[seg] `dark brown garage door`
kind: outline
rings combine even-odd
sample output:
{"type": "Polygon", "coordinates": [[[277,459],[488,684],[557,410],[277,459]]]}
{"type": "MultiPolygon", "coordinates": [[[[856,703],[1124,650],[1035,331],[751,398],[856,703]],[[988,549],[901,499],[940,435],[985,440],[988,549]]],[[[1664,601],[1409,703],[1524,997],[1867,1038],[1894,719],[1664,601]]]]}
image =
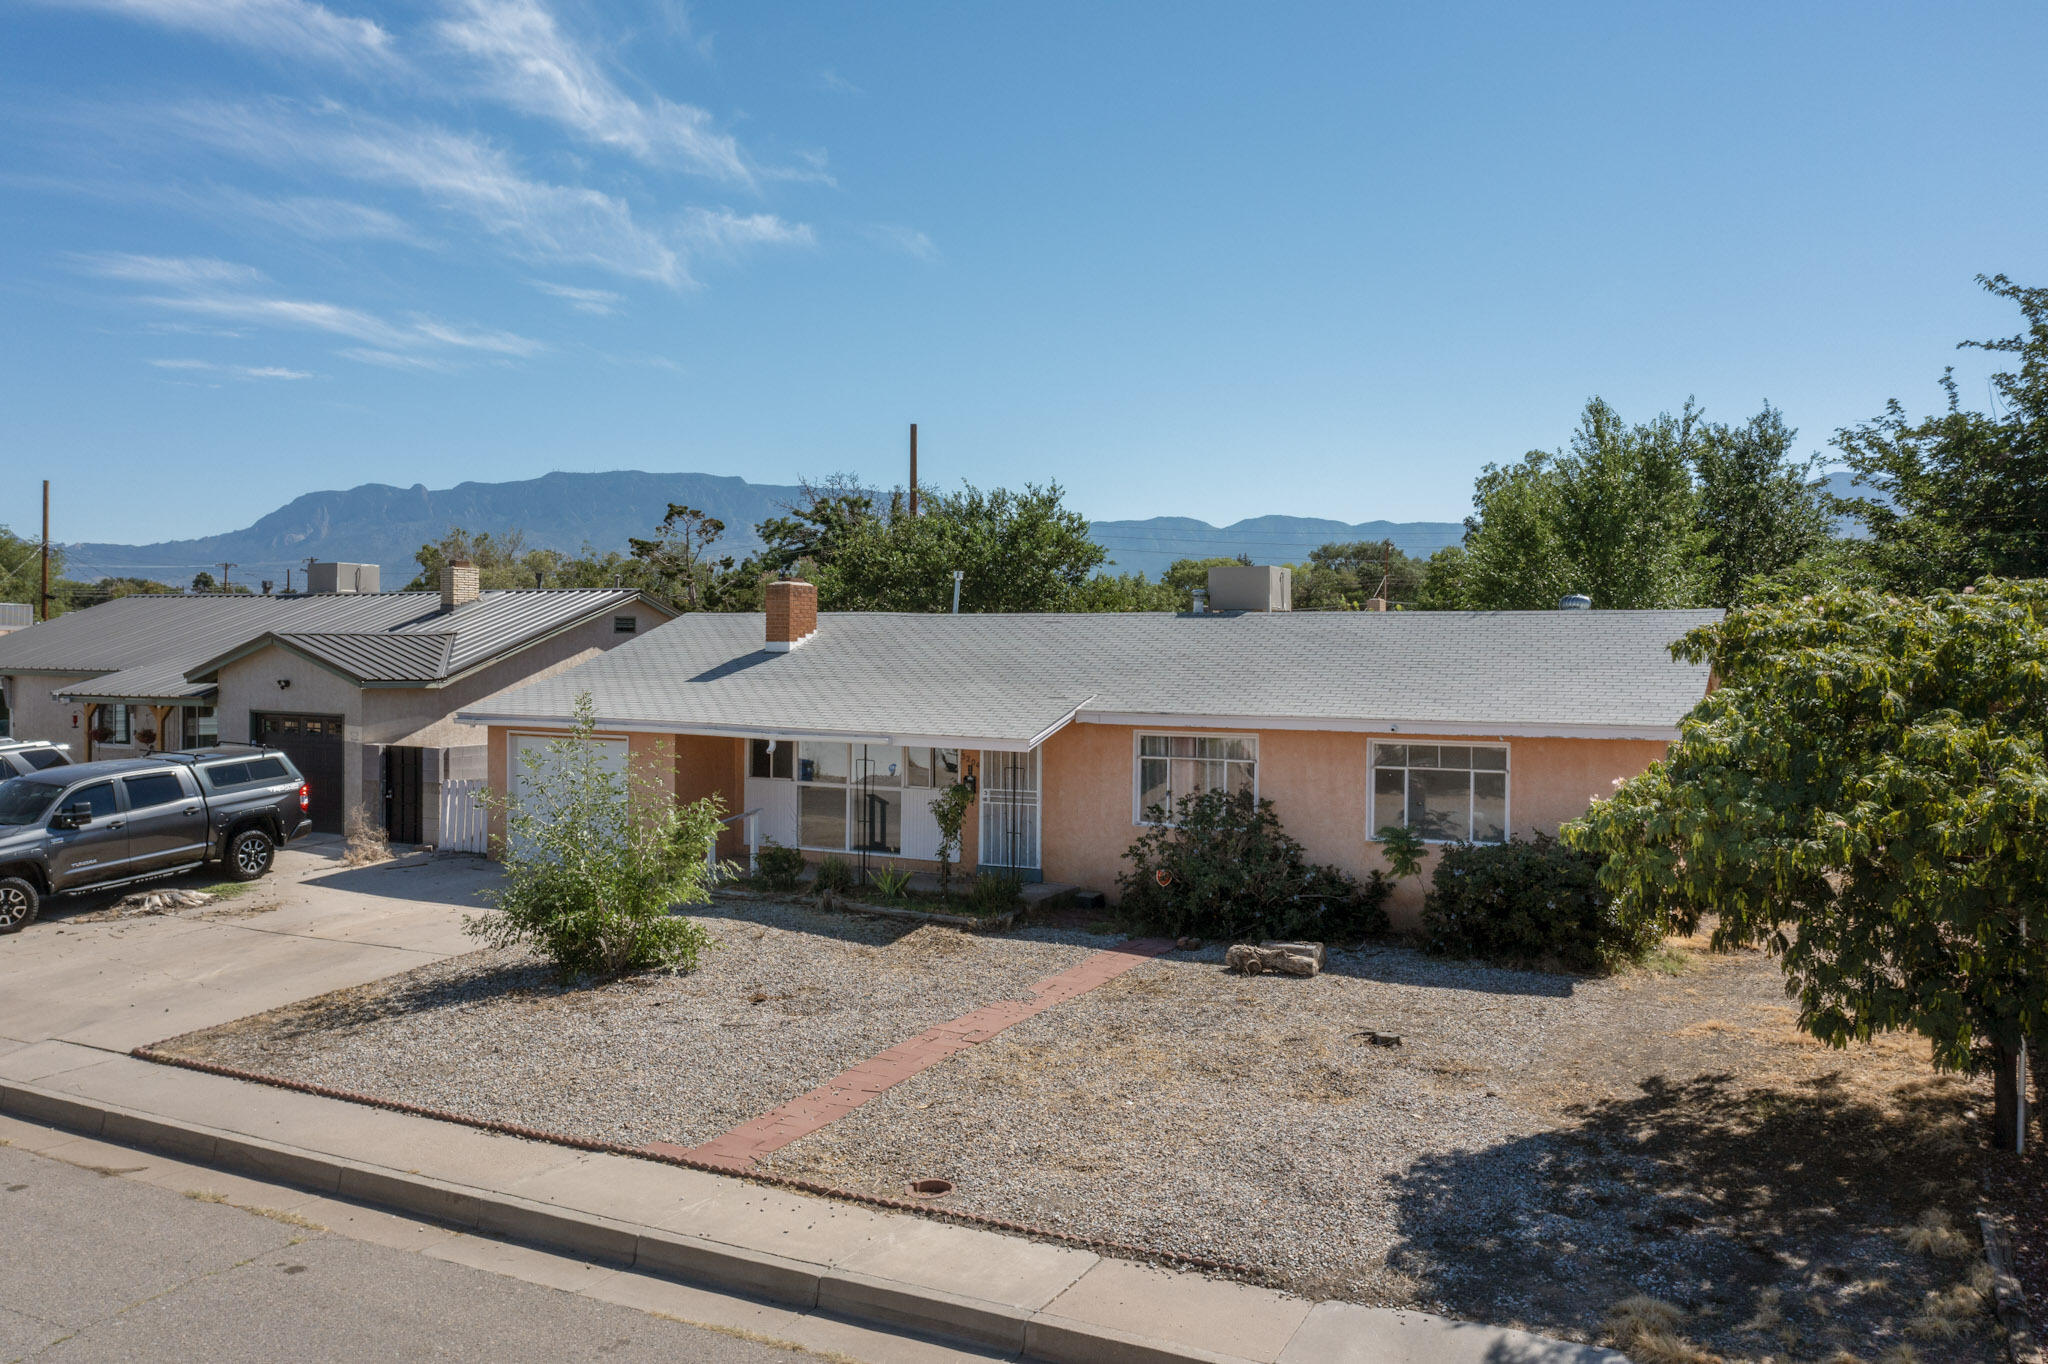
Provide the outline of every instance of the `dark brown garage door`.
{"type": "Polygon", "coordinates": [[[344,824],[343,716],[272,713],[251,714],[251,741],[283,751],[298,768],[310,788],[310,814],[315,832],[342,833],[344,824]]]}

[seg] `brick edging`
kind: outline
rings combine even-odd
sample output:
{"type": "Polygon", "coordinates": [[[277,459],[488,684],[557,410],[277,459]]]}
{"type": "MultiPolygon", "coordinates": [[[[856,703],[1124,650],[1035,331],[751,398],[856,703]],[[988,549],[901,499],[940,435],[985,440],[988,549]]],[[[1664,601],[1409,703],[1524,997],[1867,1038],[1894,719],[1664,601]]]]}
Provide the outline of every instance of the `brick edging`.
{"type": "Polygon", "coordinates": [[[623,1156],[749,1181],[818,1197],[916,1215],[943,1222],[998,1231],[1123,1259],[1183,1267],[1257,1284],[1273,1284],[1272,1275],[1251,1266],[1084,1236],[924,1202],[870,1194],[804,1179],[702,1160],[668,1150],[657,1150],[553,1132],[244,1069],[170,1053],[145,1045],[131,1049],[130,1056],[144,1061],[470,1127],[479,1130],[586,1151],[623,1156]]]}

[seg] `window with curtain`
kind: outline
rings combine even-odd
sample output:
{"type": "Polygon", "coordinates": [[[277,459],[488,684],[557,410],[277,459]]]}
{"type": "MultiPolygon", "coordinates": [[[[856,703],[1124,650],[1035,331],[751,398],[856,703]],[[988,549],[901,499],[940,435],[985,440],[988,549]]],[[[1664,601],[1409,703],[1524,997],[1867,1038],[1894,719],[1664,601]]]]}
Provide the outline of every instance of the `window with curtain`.
{"type": "Polygon", "coordinates": [[[1175,806],[1182,797],[1214,789],[1256,792],[1257,736],[1210,736],[1152,733],[1141,733],[1138,738],[1134,823],[1151,823],[1153,806],[1161,807],[1170,823],[1175,806]]]}
{"type": "Polygon", "coordinates": [[[181,747],[188,750],[218,746],[218,721],[215,708],[211,706],[186,706],[181,709],[181,747]]]}
{"type": "Polygon", "coordinates": [[[1412,828],[1427,841],[1498,843],[1506,840],[1508,823],[1508,750],[1505,746],[1375,743],[1372,748],[1372,790],[1371,833],[1388,826],[1412,828]]]}

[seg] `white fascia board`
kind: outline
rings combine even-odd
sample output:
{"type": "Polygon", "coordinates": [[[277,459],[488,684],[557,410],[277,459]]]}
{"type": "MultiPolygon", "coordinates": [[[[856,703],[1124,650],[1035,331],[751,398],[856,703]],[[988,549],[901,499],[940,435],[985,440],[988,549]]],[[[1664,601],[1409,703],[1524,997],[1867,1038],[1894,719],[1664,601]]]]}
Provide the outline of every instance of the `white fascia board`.
{"type": "MultiPolygon", "coordinates": [[[[1043,736],[1031,737],[909,733],[890,734],[781,726],[724,725],[708,723],[612,719],[599,715],[595,728],[608,732],[640,732],[759,739],[857,743],[880,746],[925,745],[950,748],[1024,752],[1036,747],[1043,736]]],[[[569,730],[575,726],[574,717],[461,711],[455,717],[458,723],[473,726],[501,726],[525,729],[569,730]]],[[[1042,733],[1051,734],[1068,722],[1070,715],[1042,733]]]]}
{"type": "Polygon", "coordinates": [[[1077,716],[1078,722],[1160,729],[1272,730],[1350,733],[1519,738],[1635,739],[1674,742],[1680,737],[1677,725],[1599,725],[1556,723],[1522,724],[1477,723],[1340,717],[1306,717],[1093,711],[1085,711],[1077,716]]]}

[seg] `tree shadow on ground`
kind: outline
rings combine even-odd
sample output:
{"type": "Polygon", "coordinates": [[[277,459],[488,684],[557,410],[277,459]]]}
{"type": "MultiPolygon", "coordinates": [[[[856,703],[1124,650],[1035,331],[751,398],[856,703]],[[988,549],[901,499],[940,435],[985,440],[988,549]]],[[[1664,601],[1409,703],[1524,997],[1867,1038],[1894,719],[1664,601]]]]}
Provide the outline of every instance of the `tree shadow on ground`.
{"type": "Polygon", "coordinates": [[[793,901],[761,901],[720,899],[712,903],[680,906],[681,912],[708,923],[750,924],[842,942],[885,947],[929,926],[917,921],[875,916],[863,916],[854,911],[830,911],[793,901]]]}
{"type": "Polygon", "coordinates": [[[1506,967],[1429,955],[1417,947],[1392,944],[1370,944],[1354,950],[1332,950],[1326,955],[1325,972],[1380,983],[1497,994],[1568,999],[1586,978],[1576,975],[1506,967]]]}
{"type": "MultiPolygon", "coordinates": [[[[1393,1182],[1400,1239],[1389,1251],[1388,1266],[1411,1279],[1419,1300],[1445,1303],[1457,1315],[1594,1338],[1609,1307],[1633,1294],[1651,1294],[1688,1312],[1687,1335],[1727,1356],[1821,1357],[1844,1345],[1860,1355],[1899,1341],[1928,1289],[1947,1288],[1968,1272],[1968,1258],[1941,1260],[1907,1247],[1898,1233],[1932,1208],[1968,1227],[1982,1140],[1969,1085],[1949,1076],[1902,1085],[1888,1097],[1850,1088],[1837,1073],[1809,1081],[1746,1083],[1718,1073],[1681,1081],[1651,1077],[1636,1095],[1569,1108],[1577,1125],[1481,1150],[1426,1156],[1393,1182]]],[[[1988,1324],[1980,1317],[1955,1341],[1914,1341],[1922,1358],[1988,1359],[1988,1324]]]]}

